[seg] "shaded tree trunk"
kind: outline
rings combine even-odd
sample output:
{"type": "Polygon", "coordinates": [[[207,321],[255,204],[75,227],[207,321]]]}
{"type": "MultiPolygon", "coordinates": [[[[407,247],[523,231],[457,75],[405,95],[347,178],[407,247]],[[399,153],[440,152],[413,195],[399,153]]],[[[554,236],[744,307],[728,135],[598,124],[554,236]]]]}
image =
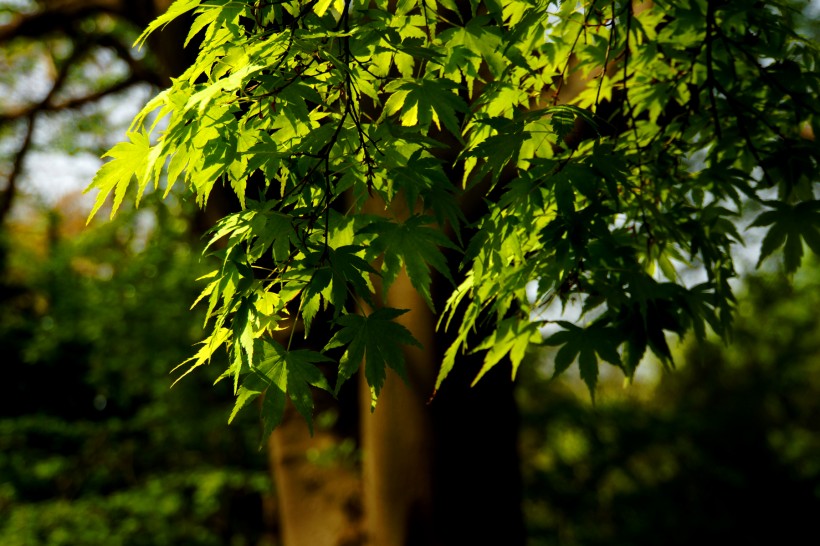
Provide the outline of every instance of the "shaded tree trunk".
{"type": "Polygon", "coordinates": [[[364,530],[359,469],[348,462],[335,460],[321,463],[308,457],[309,453],[319,454],[338,447],[343,438],[331,430],[319,430],[311,437],[302,417],[289,405],[282,425],[275,430],[268,442],[270,466],[276,487],[282,542],[288,546],[308,546],[323,545],[354,546],[364,543],[364,530]]]}
{"type": "Polygon", "coordinates": [[[370,413],[370,392],[362,376],[359,391],[362,438],[364,502],[370,543],[377,545],[440,545],[435,531],[433,513],[435,505],[433,472],[435,439],[432,415],[426,402],[432,392],[438,360],[435,350],[435,319],[423,299],[412,286],[406,274],[402,273],[391,288],[385,305],[410,311],[396,320],[407,327],[426,350],[410,347],[405,352],[408,380],[407,384],[392,370],[380,395],[377,411],[370,413]]]}

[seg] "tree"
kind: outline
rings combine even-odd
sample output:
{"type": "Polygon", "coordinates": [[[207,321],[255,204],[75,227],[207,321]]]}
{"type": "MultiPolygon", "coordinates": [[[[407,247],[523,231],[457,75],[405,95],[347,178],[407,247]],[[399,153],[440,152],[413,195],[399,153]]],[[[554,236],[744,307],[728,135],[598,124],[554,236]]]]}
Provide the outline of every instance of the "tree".
{"type": "MultiPolygon", "coordinates": [[[[363,363],[368,406],[398,381],[385,382],[389,370],[420,386],[431,372],[445,391],[444,377],[465,367],[465,350],[482,359],[476,376],[498,372],[498,363],[510,360],[513,377],[528,348],[544,344],[558,347],[555,369],[560,372],[577,361],[583,378],[594,394],[600,360],[618,366],[630,378],[647,350],[671,364],[667,333],[729,334],[733,303],[731,246],[743,240],[736,223],[745,211],[762,208],[753,225],[768,228],[760,249],[761,262],[782,247],[786,271],[798,268],[805,244],[820,251],[813,183],[817,167],[816,48],[798,33],[799,12],[790,2],[656,2],[651,7],[625,2],[552,3],[548,2],[298,2],[246,3],[179,1],[148,28],[154,31],[183,13],[194,14],[190,37],[203,38],[197,61],[139,114],[127,141],[114,147],[93,185],[101,190],[96,210],[113,191],[115,212],[132,184],[140,196],[149,186],[182,183],[203,205],[222,185],[234,190],[242,210],[225,216],[212,232],[212,248],[221,261],[203,294],[212,330],[190,364],[203,366],[220,346],[227,346],[231,362],[224,375],[237,391],[237,409],[260,397],[268,431],[283,419],[288,398],[306,418],[312,414],[315,387],[343,395],[342,385],[363,363]],[[425,368],[434,358],[404,346],[433,344],[429,309],[434,309],[450,336],[439,370],[425,368]],[[574,300],[584,308],[583,322],[556,321],[548,311],[574,300]],[[456,286],[449,296],[431,282],[436,274],[456,286]],[[689,282],[687,267],[703,272],[703,282],[689,282]],[[540,327],[554,323],[559,330],[543,340],[540,327]]],[[[447,404],[444,391],[431,406],[447,404]]]]}
{"type": "Polygon", "coordinates": [[[169,82],[194,60],[193,48],[182,48],[186,27],[182,20],[149,39],[150,50],[139,52],[130,46],[141,30],[168,7],[170,0],[20,0],[12,2],[0,2],[0,62],[3,67],[0,83],[4,93],[0,115],[0,159],[4,164],[2,170],[3,184],[0,188],[0,224],[4,221],[12,209],[21,186],[37,178],[41,169],[31,168],[36,153],[57,150],[72,156],[99,157],[111,144],[112,120],[132,103],[144,101],[144,93],[152,93],[169,82]]]}

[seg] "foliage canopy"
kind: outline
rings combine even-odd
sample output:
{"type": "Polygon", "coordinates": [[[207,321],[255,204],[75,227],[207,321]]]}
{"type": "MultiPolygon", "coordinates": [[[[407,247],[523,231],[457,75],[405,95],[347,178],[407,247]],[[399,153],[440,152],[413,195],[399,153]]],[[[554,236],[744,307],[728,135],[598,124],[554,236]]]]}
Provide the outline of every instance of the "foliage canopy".
{"type": "Polygon", "coordinates": [[[126,141],[114,147],[91,187],[99,189],[95,214],[113,192],[113,215],[133,185],[138,199],[149,186],[182,184],[204,206],[217,183],[231,186],[242,207],[215,225],[209,246],[221,261],[202,294],[212,332],[186,366],[202,366],[224,345],[231,357],[223,376],[233,380],[239,408],[263,393],[268,428],[279,423],[287,395],[305,417],[312,412],[309,385],[331,389],[316,366],[329,359],[339,362],[337,389],[362,363],[375,403],[388,367],[403,373],[402,345],[415,343],[408,330],[393,320],[403,312],[378,303],[404,267],[411,283],[457,335],[441,366],[437,387],[465,350],[487,351],[482,374],[508,357],[515,375],[528,346],[557,345],[556,372],[578,361],[583,379],[594,393],[600,360],[618,366],[630,378],[647,350],[671,364],[666,333],[729,334],[734,299],[729,281],[735,274],[731,247],[744,241],[737,224],[746,211],[758,213],[752,225],[768,227],[760,249],[760,262],[782,248],[788,273],[800,266],[804,244],[820,253],[820,204],[813,192],[820,154],[812,136],[818,132],[818,51],[796,31],[800,12],[789,1],[654,1],[650,7],[626,1],[542,1],[329,0],[262,2],[179,0],[137,40],[183,14],[194,15],[188,40],[202,40],[198,60],[138,114],[126,141]],[[322,352],[299,351],[277,332],[301,321],[306,336],[321,308],[333,318],[322,352]],[[572,300],[582,305],[584,321],[556,323],[562,329],[543,340],[544,308],[572,300]],[[434,269],[456,286],[447,302],[434,302],[430,289],[434,269]],[[480,211],[464,211],[464,194],[480,194],[480,211]],[[460,263],[446,260],[444,247],[462,251],[460,263]],[[704,272],[699,283],[680,273],[689,267],[704,272]]]}

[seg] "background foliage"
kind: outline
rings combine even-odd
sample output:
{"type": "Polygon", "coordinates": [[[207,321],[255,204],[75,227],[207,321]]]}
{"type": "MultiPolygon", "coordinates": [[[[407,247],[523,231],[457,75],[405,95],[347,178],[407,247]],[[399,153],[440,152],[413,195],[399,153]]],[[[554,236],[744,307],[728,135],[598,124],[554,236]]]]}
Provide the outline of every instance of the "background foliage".
{"type": "Polygon", "coordinates": [[[152,199],[139,214],[127,213],[115,221],[82,229],[80,211],[35,211],[8,226],[4,234],[0,316],[0,350],[3,355],[3,378],[0,405],[0,542],[9,545],[259,544],[264,534],[263,499],[269,504],[270,482],[264,455],[257,450],[258,424],[251,414],[231,429],[224,426],[231,405],[231,390],[209,388],[213,378],[206,373],[171,390],[170,364],[183,360],[199,334],[202,316],[187,310],[195,290],[190,276],[203,267],[190,234],[189,215],[178,205],[159,205],[152,199]]]}
{"type": "MultiPolygon", "coordinates": [[[[59,232],[72,229],[56,214],[36,216],[7,230],[0,343],[5,359],[0,429],[0,540],[10,545],[107,544],[264,544],[272,528],[261,516],[270,481],[257,446],[258,425],[250,411],[230,427],[223,426],[232,404],[230,389],[214,390],[203,372],[170,389],[169,367],[187,354],[198,333],[201,317],[185,309],[194,290],[189,277],[200,265],[179,209],[164,210],[151,203],[161,219],[150,235],[134,225],[132,212],[69,238],[59,232]],[[57,237],[44,249],[49,217],[57,237]]],[[[820,275],[814,263],[790,283],[771,275],[750,278],[740,295],[734,343],[727,347],[716,340],[685,347],[676,370],[623,389],[619,377],[605,377],[594,407],[579,376],[551,381],[550,359],[523,367],[517,394],[523,417],[521,453],[526,485],[524,504],[531,544],[656,544],[659,536],[671,544],[687,544],[705,535],[763,543],[809,535],[820,500],[818,372],[820,324],[814,310],[820,303],[820,275]]]]}
{"type": "Polygon", "coordinates": [[[752,544],[769,544],[800,539],[813,533],[813,515],[820,507],[820,440],[818,382],[820,321],[813,311],[820,297],[820,278],[816,263],[791,285],[779,277],[763,276],[749,278],[740,296],[738,320],[733,343],[729,347],[716,340],[685,345],[678,370],[624,391],[616,377],[605,381],[597,406],[591,407],[579,383],[550,381],[544,374],[529,374],[522,382],[518,395],[524,416],[523,451],[527,488],[526,501],[531,544],[657,544],[659,537],[667,544],[689,544],[706,536],[752,544]]]}

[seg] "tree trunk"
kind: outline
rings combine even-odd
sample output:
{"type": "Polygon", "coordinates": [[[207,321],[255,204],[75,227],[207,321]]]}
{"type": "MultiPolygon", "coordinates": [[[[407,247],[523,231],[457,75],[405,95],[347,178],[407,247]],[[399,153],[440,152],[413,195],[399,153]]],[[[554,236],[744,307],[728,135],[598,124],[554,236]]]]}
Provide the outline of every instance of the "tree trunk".
{"type": "Polygon", "coordinates": [[[358,468],[344,461],[334,460],[321,464],[308,457],[310,453],[318,454],[337,448],[343,439],[329,430],[317,430],[312,438],[303,419],[290,404],[282,424],[273,432],[268,443],[270,466],[276,486],[282,542],[288,546],[355,546],[364,544],[363,516],[361,502],[361,484],[358,468]]]}
{"type": "Polygon", "coordinates": [[[432,392],[438,359],[434,349],[435,319],[421,296],[412,286],[406,273],[402,272],[390,289],[385,304],[390,307],[410,310],[396,320],[407,328],[426,350],[410,347],[405,350],[406,367],[408,378],[407,384],[394,372],[389,373],[375,412],[370,412],[370,392],[362,375],[359,391],[362,438],[364,501],[370,545],[440,545],[436,538],[433,513],[435,502],[433,491],[434,441],[432,415],[426,402],[432,392]]]}

